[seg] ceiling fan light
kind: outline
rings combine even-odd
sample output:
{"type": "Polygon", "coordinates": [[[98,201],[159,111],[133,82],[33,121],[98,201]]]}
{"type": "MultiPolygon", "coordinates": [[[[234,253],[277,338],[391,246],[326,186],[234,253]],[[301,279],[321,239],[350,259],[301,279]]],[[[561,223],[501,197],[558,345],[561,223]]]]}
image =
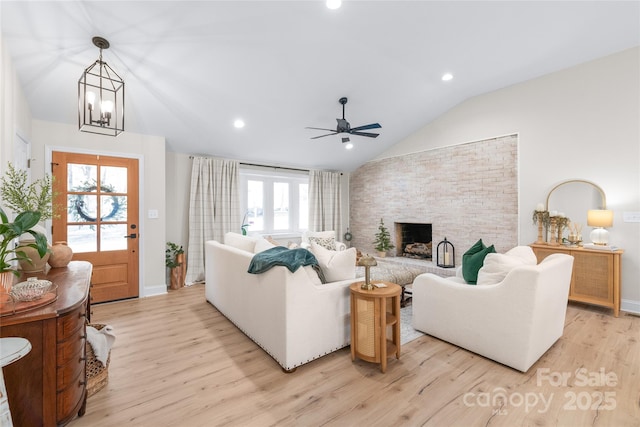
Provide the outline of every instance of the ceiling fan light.
{"type": "Polygon", "coordinates": [[[442,81],[451,81],[453,79],[453,75],[450,73],[444,73],[442,77],[442,81]]]}
{"type": "Polygon", "coordinates": [[[345,149],[350,150],[353,148],[353,143],[349,142],[345,145],[345,149]]]}
{"type": "Polygon", "coordinates": [[[326,3],[327,8],[334,10],[340,8],[341,6],[342,1],[340,0],[327,0],[326,3]]]}
{"type": "Polygon", "coordinates": [[[234,122],[234,127],[239,129],[244,127],[245,126],[245,122],[241,119],[236,119],[234,122]]]}

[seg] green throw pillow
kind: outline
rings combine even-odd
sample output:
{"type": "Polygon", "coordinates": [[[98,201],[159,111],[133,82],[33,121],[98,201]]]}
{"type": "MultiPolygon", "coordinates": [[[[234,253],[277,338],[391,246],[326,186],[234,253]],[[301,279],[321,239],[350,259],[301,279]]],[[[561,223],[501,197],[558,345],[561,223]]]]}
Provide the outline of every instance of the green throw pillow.
{"type": "Polygon", "coordinates": [[[462,273],[465,281],[470,284],[476,284],[479,269],[483,266],[484,259],[488,253],[495,253],[494,244],[486,248],[481,239],[473,245],[463,256],[462,265],[462,273]]]}

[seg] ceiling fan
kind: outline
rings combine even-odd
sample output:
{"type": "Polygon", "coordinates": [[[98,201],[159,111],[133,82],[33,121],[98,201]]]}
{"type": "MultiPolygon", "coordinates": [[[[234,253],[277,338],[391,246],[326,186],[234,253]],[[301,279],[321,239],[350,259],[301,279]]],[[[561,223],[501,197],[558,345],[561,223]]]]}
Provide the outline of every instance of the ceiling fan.
{"type": "MultiPolygon", "coordinates": [[[[346,97],[341,97],[338,102],[342,105],[342,118],[337,118],[337,126],[335,130],[326,128],[306,127],[308,129],[330,131],[330,133],[310,138],[315,139],[338,134],[346,134],[362,136],[375,138],[380,135],[377,133],[361,132],[365,130],[381,128],[380,123],[373,123],[352,128],[349,123],[345,118],[345,105],[348,101],[346,97]]],[[[351,141],[347,135],[342,137],[342,142],[345,143],[351,141]]]]}

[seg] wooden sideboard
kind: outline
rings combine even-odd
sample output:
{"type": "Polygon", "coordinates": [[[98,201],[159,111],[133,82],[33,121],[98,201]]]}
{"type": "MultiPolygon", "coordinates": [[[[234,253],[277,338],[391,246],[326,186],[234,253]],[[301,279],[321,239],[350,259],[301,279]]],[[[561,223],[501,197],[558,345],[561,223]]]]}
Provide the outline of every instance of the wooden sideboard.
{"type": "MultiPolygon", "coordinates": [[[[77,415],[83,416],[86,405],[86,359],[85,355],[86,325],[89,314],[89,292],[92,270],[92,265],[85,261],[73,261],[66,267],[51,269],[46,273],[27,275],[49,280],[57,285],[57,300],[48,305],[21,313],[0,317],[0,337],[23,337],[30,341],[32,349],[25,357],[3,368],[9,404],[15,426],[48,426],[65,425],[77,415]]],[[[23,276],[20,280],[26,280],[23,276]]]]}
{"type": "Polygon", "coordinates": [[[565,253],[574,256],[573,272],[570,287],[569,300],[612,308],[615,317],[619,316],[620,307],[621,257],[623,250],[602,250],[586,249],[579,247],[570,247],[559,245],[532,244],[531,246],[539,262],[550,254],[557,253],[565,253]]]}

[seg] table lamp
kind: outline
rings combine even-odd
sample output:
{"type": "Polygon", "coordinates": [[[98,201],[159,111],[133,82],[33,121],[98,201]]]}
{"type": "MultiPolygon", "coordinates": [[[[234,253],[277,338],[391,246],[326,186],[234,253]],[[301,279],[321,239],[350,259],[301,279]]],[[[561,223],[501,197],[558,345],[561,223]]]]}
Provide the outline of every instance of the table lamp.
{"type": "Polygon", "coordinates": [[[365,282],[361,285],[361,289],[368,290],[373,290],[374,288],[373,284],[371,284],[370,279],[370,266],[376,266],[377,264],[376,259],[371,256],[367,254],[361,257],[358,262],[358,266],[365,266],[365,282]]]}
{"type": "Polygon", "coordinates": [[[608,232],[605,227],[611,227],[613,223],[613,211],[605,209],[599,209],[595,210],[588,210],[587,219],[587,226],[595,227],[590,234],[590,238],[593,244],[598,245],[608,245],[608,232]]]}

